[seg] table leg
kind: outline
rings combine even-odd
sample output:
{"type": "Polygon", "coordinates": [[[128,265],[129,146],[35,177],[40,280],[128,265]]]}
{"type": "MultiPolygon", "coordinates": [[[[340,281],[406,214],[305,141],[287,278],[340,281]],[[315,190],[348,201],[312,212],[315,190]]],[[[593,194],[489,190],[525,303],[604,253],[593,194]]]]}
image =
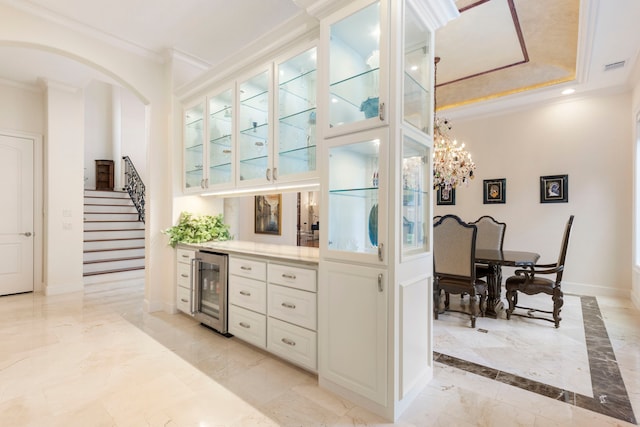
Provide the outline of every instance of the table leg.
{"type": "Polygon", "coordinates": [[[501,299],[501,281],[502,283],[501,266],[498,264],[489,264],[489,268],[490,272],[487,276],[488,293],[486,310],[485,315],[486,317],[497,318],[499,313],[504,309],[501,299]]]}

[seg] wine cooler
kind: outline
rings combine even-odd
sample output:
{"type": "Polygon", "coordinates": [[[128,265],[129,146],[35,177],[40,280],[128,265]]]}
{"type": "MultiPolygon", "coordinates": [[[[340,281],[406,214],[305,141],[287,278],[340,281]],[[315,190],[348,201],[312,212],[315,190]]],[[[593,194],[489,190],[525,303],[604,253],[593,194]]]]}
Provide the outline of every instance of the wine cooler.
{"type": "Polygon", "coordinates": [[[228,324],[227,313],[228,307],[227,300],[228,288],[227,284],[228,280],[228,255],[203,251],[198,251],[194,260],[194,281],[193,286],[194,294],[192,311],[197,320],[224,335],[228,335],[228,324]]]}

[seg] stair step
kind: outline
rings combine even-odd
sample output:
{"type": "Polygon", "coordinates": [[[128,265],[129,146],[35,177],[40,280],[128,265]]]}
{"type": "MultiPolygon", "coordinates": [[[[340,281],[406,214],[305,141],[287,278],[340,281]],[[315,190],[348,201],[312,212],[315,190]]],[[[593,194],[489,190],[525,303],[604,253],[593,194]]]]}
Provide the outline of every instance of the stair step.
{"type": "Polygon", "coordinates": [[[97,190],[85,189],[84,193],[85,197],[106,198],[116,198],[120,199],[124,198],[131,199],[127,191],[118,191],[120,190],[113,191],[97,190]]]}
{"type": "MultiPolygon", "coordinates": [[[[112,275],[116,273],[132,272],[137,271],[144,271],[144,266],[141,267],[125,268],[108,270],[93,272],[82,273],[84,277],[86,277],[104,275],[112,275]]],[[[85,284],[87,284],[87,281],[85,281],[85,284]]]]}
{"type": "Polygon", "coordinates": [[[145,238],[122,238],[120,239],[102,239],[84,240],[83,251],[104,250],[109,250],[114,248],[118,248],[122,249],[136,247],[144,247],[145,243],[145,238]]]}
{"type": "Polygon", "coordinates": [[[99,240],[121,239],[124,238],[140,238],[144,239],[145,235],[144,236],[145,230],[143,229],[113,229],[109,230],[84,230],[84,241],[99,240]]]}
{"type": "Polygon", "coordinates": [[[116,248],[84,251],[84,255],[83,258],[85,263],[96,261],[103,261],[119,259],[138,258],[144,258],[145,252],[145,247],[134,247],[132,248],[116,248]]]}
{"type": "Polygon", "coordinates": [[[144,223],[137,221],[92,221],[84,220],[84,231],[103,230],[111,230],[132,229],[130,230],[144,229],[144,223]]]}
{"type": "Polygon", "coordinates": [[[138,221],[138,215],[137,211],[133,212],[122,213],[118,212],[114,213],[108,212],[84,212],[83,216],[85,221],[138,221]]]}
{"type": "Polygon", "coordinates": [[[83,274],[93,273],[134,268],[144,268],[145,258],[143,257],[132,257],[128,258],[120,258],[105,260],[83,261],[83,274]]]}
{"type": "Polygon", "coordinates": [[[127,204],[90,204],[84,203],[84,213],[137,213],[137,209],[131,203],[127,204]]]}

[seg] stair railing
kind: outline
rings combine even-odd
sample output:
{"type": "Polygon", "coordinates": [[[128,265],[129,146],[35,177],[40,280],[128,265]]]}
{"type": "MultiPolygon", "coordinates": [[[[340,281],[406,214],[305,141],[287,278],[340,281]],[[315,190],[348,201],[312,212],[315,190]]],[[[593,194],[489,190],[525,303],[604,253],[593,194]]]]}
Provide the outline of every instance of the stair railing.
{"type": "Polygon", "coordinates": [[[126,190],[130,196],[138,212],[139,221],[145,222],[145,186],[141,178],[131,160],[128,156],[123,156],[124,166],[124,175],[125,181],[124,190],[126,190]]]}

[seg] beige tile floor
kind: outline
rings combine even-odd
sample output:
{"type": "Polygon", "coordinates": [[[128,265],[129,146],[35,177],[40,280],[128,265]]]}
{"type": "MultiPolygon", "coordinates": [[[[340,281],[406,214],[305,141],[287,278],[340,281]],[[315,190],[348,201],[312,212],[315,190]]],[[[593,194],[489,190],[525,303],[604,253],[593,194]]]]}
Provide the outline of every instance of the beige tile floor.
{"type": "MultiPolygon", "coordinates": [[[[84,294],[45,297],[37,293],[0,297],[0,426],[199,426],[368,426],[391,425],[382,419],[318,387],[315,376],[234,339],[223,338],[180,314],[142,313],[143,290],[141,283],[125,282],[106,285],[89,285],[84,294]]],[[[486,331],[471,330],[461,314],[446,314],[434,324],[436,351],[495,368],[585,394],[590,393],[589,369],[584,352],[584,332],[580,333],[580,314],[572,301],[566,302],[562,327],[558,331],[549,323],[529,320],[479,319],[477,327],[486,331]],[[560,359],[560,370],[549,360],[560,359]],[[530,357],[534,352],[545,357],[530,357]]],[[[436,362],[435,377],[395,426],[623,426],[631,424],[436,362]]],[[[627,302],[611,298],[597,299],[635,412],[640,414],[640,313],[627,302]]]]}

